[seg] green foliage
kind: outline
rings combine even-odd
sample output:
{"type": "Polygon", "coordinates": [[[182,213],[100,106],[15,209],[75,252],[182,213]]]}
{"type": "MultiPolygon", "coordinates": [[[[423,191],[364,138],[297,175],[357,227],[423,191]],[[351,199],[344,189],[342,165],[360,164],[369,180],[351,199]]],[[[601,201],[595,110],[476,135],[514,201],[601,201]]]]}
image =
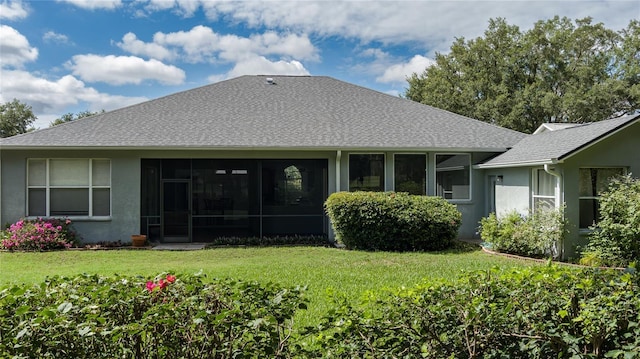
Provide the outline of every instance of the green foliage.
{"type": "Polygon", "coordinates": [[[13,101],[0,104],[0,138],[8,137],[28,132],[34,129],[31,126],[37,118],[33,113],[31,106],[30,106],[15,99],[13,101]]]}
{"type": "Polygon", "coordinates": [[[259,237],[221,237],[215,238],[212,242],[207,244],[207,247],[230,246],[285,246],[289,245],[324,246],[328,246],[332,244],[326,236],[307,235],[309,236],[297,235],[291,236],[259,237]]]}
{"type": "Polygon", "coordinates": [[[602,23],[593,24],[590,18],[576,20],[574,24],[570,19],[556,17],[536,22],[531,30],[524,31],[500,18],[491,20],[483,36],[469,41],[459,37],[452,45],[448,54],[436,54],[436,63],[421,74],[414,74],[408,79],[409,87],[405,94],[407,98],[511,129],[531,133],[544,122],[567,122],[578,123],[600,121],[621,112],[631,112],[640,106],[640,62],[638,55],[638,40],[640,33],[640,21],[632,20],[626,29],[618,32],[605,28],[602,23]]]}
{"type": "Polygon", "coordinates": [[[302,288],[283,288],[273,284],[261,285],[255,282],[221,280],[205,283],[201,276],[185,276],[161,275],[150,281],[140,277],[83,275],[74,278],[54,277],[39,285],[13,285],[0,291],[0,357],[34,358],[231,358],[288,357],[292,320],[295,311],[307,307],[302,288]]]}
{"type": "Polygon", "coordinates": [[[590,241],[582,254],[581,263],[591,265],[610,265],[625,266],[632,262],[640,260],[640,179],[628,175],[617,177],[612,179],[607,190],[601,194],[599,202],[600,217],[590,236],[590,241]]]}
{"type": "Polygon", "coordinates": [[[640,357],[640,277],[634,272],[587,270],[576,270],[553,266],[511,271],[502,274],[495,270],[468,274],[456,282],[427,282],[417,287],[379,294],[370,293],[360,305],[353,305],[345,300],[336,299],[335,308],[329,311],[319,326],[307,328],[306,333],[311,339],[310,344],[301,350],[300,357],[365,358],[635,358],[640,357]]]}
{"type": "Polygon", "coordinates": [[[74,121],[78,119],[95,115],[102,113],[105,113],[105,109],[99,112],[94,112],[87,110],[79,112],[77,114],[69,113],[65,114],[51,122],[50,121],[49,127],[51,127],[65,123],[74,121]]]}
{"type": "Polygon", "coordinates": [[[560,254],[558,250],[558,245],[562,240],[565,233],[566,224],[563,218],[563,209],[556,210],[552,209],[538,208],[527,216],[522,216],[516,211],[509,212],[503,217],[498,219],[494,213],[480,220],[480,233],[482,240],[491,244],[492,248],[500,252],[516,254],[534,257],[549,257],[558,258],[560,254]]]}
{"type": "Polygon", "coordinates": [[[419,250],[439,250],[451,247],[461,223],[461,214],[454,205],[439,197],[433,197],[410,195],[406,193],[382,192],[338,192],[330,195],[325,203],[325,207],[336,234],[336,238],[349,249],[414,251],[419,250]]]}

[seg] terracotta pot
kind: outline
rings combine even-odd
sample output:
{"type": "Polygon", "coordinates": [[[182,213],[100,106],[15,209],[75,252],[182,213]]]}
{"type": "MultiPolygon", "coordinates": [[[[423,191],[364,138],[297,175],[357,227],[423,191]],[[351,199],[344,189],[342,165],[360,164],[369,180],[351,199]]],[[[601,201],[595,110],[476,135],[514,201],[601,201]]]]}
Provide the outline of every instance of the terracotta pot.
{"type": "Polygon", "coordinates": [[[132,235],[131,238],[132,243],[133,247],[143,247],[146,243],[146,235],[132,235]]]}

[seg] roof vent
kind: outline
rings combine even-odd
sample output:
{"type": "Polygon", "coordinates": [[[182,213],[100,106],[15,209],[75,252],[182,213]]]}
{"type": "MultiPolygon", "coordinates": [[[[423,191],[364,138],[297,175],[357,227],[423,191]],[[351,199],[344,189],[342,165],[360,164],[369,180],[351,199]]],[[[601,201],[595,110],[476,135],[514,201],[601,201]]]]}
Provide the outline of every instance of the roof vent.
{"type": "Polygon", "coordinates": [[[267,84],[271,85],[275,85],[276,84],[273,78],[269,77],[267,78],[266,79],[267,84]]]}

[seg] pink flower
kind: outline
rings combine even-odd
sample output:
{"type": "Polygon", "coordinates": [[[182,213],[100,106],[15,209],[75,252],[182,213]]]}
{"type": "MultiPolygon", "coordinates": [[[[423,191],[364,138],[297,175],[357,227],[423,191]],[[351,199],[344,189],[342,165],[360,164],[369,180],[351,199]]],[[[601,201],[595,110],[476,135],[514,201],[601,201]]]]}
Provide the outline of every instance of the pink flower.
{"type": "Polygon", "coordinates": [[[174,276],[170,274],[168,274],[166,278],[167,282],[172,283],[174,283],[176,279],[176,276],[174,276]]]}
{"type": "Polygon", "coordinates": [[[166,282],[162,279],[160,279],[157,285],[160,289],[162,289],[166,287],[168,283],[169,282],[166,282]]]}
{"type": "Polygon", "coordinates": [[[146,289],[150,292],[152,292],[156,286],[156,284],[152,281],[147,281],[146,285],[146,289]]]}

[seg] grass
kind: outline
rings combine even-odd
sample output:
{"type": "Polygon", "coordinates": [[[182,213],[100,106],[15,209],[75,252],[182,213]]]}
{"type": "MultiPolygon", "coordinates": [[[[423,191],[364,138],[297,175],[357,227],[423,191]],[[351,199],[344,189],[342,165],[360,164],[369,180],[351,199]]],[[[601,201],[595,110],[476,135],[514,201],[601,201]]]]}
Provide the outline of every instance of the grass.
{"type": "Polygon", "coordinates": [[[0,287],[13,283],[39,283],[47,277],[56,275],[73,276],[82,273],[109,275],[116,273],[152,277],[161,272],[182,273],[193,273],[201,271],[211,278],[230,278],[278,283],[287,286],[304,285],[308,286],[309,309],[299,312],[296,318],[296,325],[314,325],[332,304],[328,291],[345,294],[350,300],[356,301],[365,291],[416,285],[425,278],[438,279],[455,279],[464,272],[488,269],[494,267],[508,268],[535,265],[535,263],[495,256],[478,251],[430,253],[400,253],[351,251],[317,247],[279,247],[275,248],[225,248],[196,251],[150,251],[138,250],[88,251],[65,251],[38,253],[0,253],[0,287]]]}

